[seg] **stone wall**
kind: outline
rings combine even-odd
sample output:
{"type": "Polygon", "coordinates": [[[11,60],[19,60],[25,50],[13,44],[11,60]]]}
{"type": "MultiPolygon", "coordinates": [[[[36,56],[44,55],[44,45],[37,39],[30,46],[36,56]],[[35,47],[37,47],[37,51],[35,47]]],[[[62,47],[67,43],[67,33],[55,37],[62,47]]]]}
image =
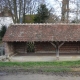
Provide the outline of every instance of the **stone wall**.
{"type": "Polygon", "coordinates": [[[14,44],[11,42],[5,42],[5,54],[6,56],[10,56],[10,55],[14,54],[14,44]]]}
{"type": "Polygon", "coordinates": [[[25,42],[6,42],[5,45],[5,55],[9,56],[12,55],[19,54],[19,53],[23,54],[27,53],[27,47],[25,42]]]}

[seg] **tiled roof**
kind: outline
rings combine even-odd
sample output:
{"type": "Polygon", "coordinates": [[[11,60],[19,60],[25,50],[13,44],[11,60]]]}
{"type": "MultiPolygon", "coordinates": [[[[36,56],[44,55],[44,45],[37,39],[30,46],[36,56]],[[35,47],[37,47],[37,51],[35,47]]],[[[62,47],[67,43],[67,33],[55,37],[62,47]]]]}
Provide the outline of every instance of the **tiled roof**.
{"type": "Polygon", "coordinates": [[[80,24],[50,24],[46,23],[48,24],[14,24],[10,26],[6,32],[5,36],[3,37],[3,41],[7,42],[11,41],[9,42],[17,41],[21,41],[19,42],[24,41],[80,41],[80,24]]]}

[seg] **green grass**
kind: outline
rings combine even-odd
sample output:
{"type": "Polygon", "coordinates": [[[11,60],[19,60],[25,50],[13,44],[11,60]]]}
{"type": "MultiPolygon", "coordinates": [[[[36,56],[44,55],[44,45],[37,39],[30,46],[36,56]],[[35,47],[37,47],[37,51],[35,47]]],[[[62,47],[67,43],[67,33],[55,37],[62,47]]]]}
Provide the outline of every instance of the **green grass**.
{"type": "Polygon", "coordinates": [[[44,72],[60,72],[67,71],[71,71],[72,66],[74,69],[74,67],[78,67],[79,69],[80,65],[80,61],[64,61],[60,62],[56,61],[54,62],[0,62],[0,67],[6,68],[7,67],[13,67],[11,68],[16,67],[18,67],[23,69],[27,69],[31,70],[29,69],[37,71],[39,70],[42,70],[44,72]]]}
{"type": "Polygon", "coordinates": [[[49,66],[53,67],[64,66],[62,67],[68,66],[66,67],[77,66],[75,67],[80,66],[80,61],[64,61],[60,62],[54,61],[56,62],[0,62],[0,68],[1,66],[6,67],[14,66],[25,67],[41,67],[39,66],[44,67],[51,67],[49,66]]]}

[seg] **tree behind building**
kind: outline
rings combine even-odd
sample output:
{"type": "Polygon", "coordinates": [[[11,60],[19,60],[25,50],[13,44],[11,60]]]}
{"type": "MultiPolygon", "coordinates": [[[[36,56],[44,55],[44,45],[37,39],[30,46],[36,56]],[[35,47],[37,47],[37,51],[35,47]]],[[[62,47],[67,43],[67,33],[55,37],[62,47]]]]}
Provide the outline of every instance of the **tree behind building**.
{"type": "Polygon", "coordinates": [[[7,29],[6,26],[2,26],[1,30],[0,31],[0,39],[2,40],[3,37],[7,29]]]}
{"type": "Polygon", "coordinates": [[[34,22],[37,23],[45,23],[46,19],[48,19],[50,14],[50,12],[46,6],[45,4],[41,4],[39,8],[38,6],[37,13],[34,18],[34,22]]]}

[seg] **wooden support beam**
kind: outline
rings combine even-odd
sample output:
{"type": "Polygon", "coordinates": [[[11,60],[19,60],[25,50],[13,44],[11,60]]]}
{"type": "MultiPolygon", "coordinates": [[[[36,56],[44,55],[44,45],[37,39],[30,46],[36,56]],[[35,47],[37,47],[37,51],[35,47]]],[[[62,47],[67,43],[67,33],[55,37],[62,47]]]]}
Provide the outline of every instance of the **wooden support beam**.
{"type": "Polygon", "coordinates": [[[56,51],[56,59],[59,60],[59,46],[57,46],[56,51]]]}
{"type": "Polygon", "coordinates": [[[55,47],[56,49],[56,46],[53,42],[49,42],[55,47]]]}
{"type": "Polygon", "coordinates": [[[56,42],[56,59],[59,60],[59,42],[56,42]]]}
{"type": "Polygon", "coordinates": [[[58,61],[59,59],[59,51],[60,47],[66,42],[62,42],[60,45],[59,42],[56,42],[56,57],[58,61]]]}
{"type": "Polygon", "coordinates": [[[59,48],[66,42],[62,42],[60,45],[59,42],[56,42],[56,44],[52,43],[54,42],[49,42],[55,47],[56,51],[56,57],[58,61],[59,59],[59,48]]]}
{"type": "Polygon", "coordinates": [[[79,44],[78,42],[77,53],[79,53],[79,44]]]}
{"type": "Polygon", "coordinates": [[[59,46],[59,49],[64,43],[66,42],[62,42],[59,46]]]}

